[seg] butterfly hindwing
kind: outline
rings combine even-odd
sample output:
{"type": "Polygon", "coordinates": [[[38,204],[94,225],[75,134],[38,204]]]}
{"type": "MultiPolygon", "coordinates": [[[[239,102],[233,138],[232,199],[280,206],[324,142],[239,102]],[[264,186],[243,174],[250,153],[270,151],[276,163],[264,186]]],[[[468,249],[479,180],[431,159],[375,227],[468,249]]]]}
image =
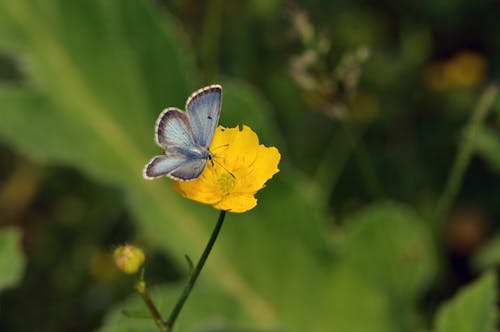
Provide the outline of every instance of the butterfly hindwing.
{"type": "Polygon", "coordinates": [[[197,178],[203,170],[206,164],[206,159],[191,159],[182,155],[163,155],[161,156],[155,156],[145,167],[143,173],[144,178],[149,179],[153,179],[162,176],[167,176],[177,180],[187,181],[197,178]]]}
{"type": "Polygon", "coordinates": [[[215,130],[218,123],[221,109],[222,95],[222,89],[220,85],[212,85],[199,90],[191,95],[188,99],[186,105],[186,111],[188,115],[194,137],[195,142],[204,148],[208,148],[212,141],[215,130]]]}
{"type": "Polygon", "coordinates": [[[156,124],[156,134],[155,138],[158,145],[164,149],[168,146],[172,145],[179,146],[191,146],[195,145],[195,141],[192,128],[188,120],[187,114],[176,108],[168,108],[162,112],[159,117],[156,124]]]}
{"type": "Polygon", "coordinates": [[[176,180],[186,181],[193,180],[199,177],[205,168],[208,159],[190,159],[185,162],[178,167],[168,175],[170,177],[176,180]]]}

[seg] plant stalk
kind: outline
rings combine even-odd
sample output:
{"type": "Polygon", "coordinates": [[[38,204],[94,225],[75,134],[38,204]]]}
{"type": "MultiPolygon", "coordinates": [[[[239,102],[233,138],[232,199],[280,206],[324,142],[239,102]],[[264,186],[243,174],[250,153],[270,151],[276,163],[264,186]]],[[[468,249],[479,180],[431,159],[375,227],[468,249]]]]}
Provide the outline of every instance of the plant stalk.
{"type": "Polygon", "coordinates": [[[154,319],[155,323],[160,330],[162,332],[168,332],[169,330],[162,317],[160,313],[154,304],[147,291],[146,283],[141,279],[136,285],[136,287],[135,287],[137,291],[141,296],[146,305],[151,313],[154,319]]]}
{"type": "Polygon", "coordinates": [[[436,229],[436,234],[440,234],[447,214],[461,187],[465,173],[474,152],[476,136],[495,100],[498,93],[498,87],[495,85],[491,85],[485,89],[480,97],[476,106],[473,111],[470,119],[465,129],[463,137],[443,191],[436,205],[433,219],[436,229]]]}
{"type": "Polygon", "coordinates": [[[226,213],[226,211],[221,211],[216,225],[206,246],[203,253],[194,269],[191,274],[190,278],[177,302],[168,319],[166,322],[167,331],[171,331],[178,316],[183,307],[183,306],[191,292],[202,269],[214,245],[222,226],[226,213]]]}

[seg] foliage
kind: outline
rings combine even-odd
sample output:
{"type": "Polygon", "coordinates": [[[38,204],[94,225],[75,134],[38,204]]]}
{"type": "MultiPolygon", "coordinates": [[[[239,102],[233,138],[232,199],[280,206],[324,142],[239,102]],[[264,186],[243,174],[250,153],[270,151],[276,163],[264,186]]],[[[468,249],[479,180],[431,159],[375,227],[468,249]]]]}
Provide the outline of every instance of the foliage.
{"type": "Polygon", "coordinates": [[[496,327],[497,311],[495,307],[496,297],[496,278],[492,271],[484,275],[481,279],[464,289],[451,301],[443,306],[437,317],[436,324],[436,332],[457,331],[495,331],[496,327]]]}
{"type": "MultiPolygon", "coordinates": [[[[90,181],[114,189],[112,197],[100,204],[125,204],[136,227],[136,237],[153,251],[172,260],[169,268],[182,270],[184,255],[199,256],[217,214],[213,209],[190,202],[175,193],[168,179],[149,182],[142,179],[141,170],[154,152],[153,127],[157,114],[168,105],[182,108],[187,96],[205,83],[222,83],[224,94],[221,124],[228,127],[245,124],[257,132],[263,145],[277,145],[283,157],[279,172],[258,195],[259,205],[248,214],[230,214],[201,278],[179,319],[179,331],[234,331],[247,329],[269,331],[408,331],[429,328],[433,310],[421,309],[428,297],[439,303],[444,294],[434,290],[444,273],[436,268],[449,249],[441,243],[444,220],[457,196],[467,199],[459,190],[465,170],[477,152],[498,172],[499,155],[496,122],[488,117],[489,106],[463,139],[470,148],[436,221],[436,203],[444,186],[461,129],[465,126],[485,78],[484,66],[475,72],[475,82],[460,85],[466,57],[424,68],[431,59],[430,33],[426,27],[411,21],[401,32],[397,51],[393,51],[384,14],[345,4],[347,10],[333,10],[335,5],[324,0],[324,8],[311,12],[319,22],[333,22],[324,35],[314,29],[319,45],[302,44],[291,47],[282,40],[285,32],[253,34],[278,28],[273,19],[281,15],[279,1],[249,1],[247,5],[208,1],[201,35],[192,34],[198,14],[187,10],[189,1],[172,1],[167,5],[177,16],[171,15],[158,4],[140,0],[76,1],[53,0],[44,4],[33,0],[0,0],[0,48],[19,73],[0,87],[0,140],[22,158],[75,169],[90,181]],[[295,73],[295,79],[335,88],[335,94],[312,92],[292,81],[285,59],[292,59],[297,48],[306,59],[313,47],[322,50],[295,73]],[[451,83],[444,87],[435,84],[444,74],[451,83]],[[182,29],[192,33],[190,46],[182,29]],[[183,19],[193,24],[180,27],[183,19]],[[332,11],[335,17],[321,17],[332,11]]],[[[489,272],[441,309],[436,319],[436,331],[449,331],[459,324],[463,330],[491,331],[497,319],[493,313],[495,278],[489,272]]],[[[153,320],[127,317],[123,312],[145,312],[144,305],[136,294],[99,313],[104,317],[100,331],[155,331],[153,320]]],[[[174,284],[162,283],[152,291],[152,296],[167,313],[182,286],[182,278],[174,284]]],[[[429,16],[441,18],[441,11],[452,17],[453,11],[443,3],[425,6],[429,16]]],[[[493,189],[486,193],[496,202],[500,191],[493,189]]],[[[146,277],[154,277],[146,260],[146,277]]],[[[297,7],[287,15],[299,15],[297,7]]],[[[458,4],[463,13],[467,4],[458,4]]]]}

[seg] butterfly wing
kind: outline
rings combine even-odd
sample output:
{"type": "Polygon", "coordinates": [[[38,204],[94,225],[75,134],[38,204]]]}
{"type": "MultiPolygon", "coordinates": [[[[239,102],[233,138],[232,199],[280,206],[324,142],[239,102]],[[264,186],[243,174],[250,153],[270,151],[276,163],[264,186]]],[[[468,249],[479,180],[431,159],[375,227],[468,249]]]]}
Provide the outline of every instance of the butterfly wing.
{"type": "Polygon", "coordinates": [[[173,171],[167,175],[174,180],[185,181],[193,180],[199,177],[205,168],[208,159],[191,159],[188,160],[173,171]]]}
{"type": "Polygon", "coordinates": [[[166,151],[166,155],[156,156],[146,165],[143,171],[144,178],[153,179],[162,176],[167,176],[176,180],[186,181],[195,179],[200,176],[207,163],[207,150],[212,140],[220,115],[222,95],[222,88],[218,85],[211,85],[196,92],[187,100],[185,113],[176,108],[168,108],[161,113],[156,123],[155,138],[156,143],[166,151]]]}
{"type": "Polygon", "coordinates": [[[170,155],[156,156],[144,167],[143,174],[144,178],[148,179],[152,179],[163,176],[167,176],[175,180],[186,181],[195,179],[200,176],[206,165],[207,160],[198,158],[196,159],[190,158],[180,154],[175,155],[170,155]]]}
{"type": "Polygon", "coordinates": [[[166,108],[159,116],[156,123],[155,138],[156,144],[166,150],[168,146],[175,146],[190,147],[196,144],[192,129],[187,114],[176,108],[166,108]]]}
{"type": "Polygon", "coordinates": [[[222,89],[220,85],[212,85],[194,92],[188,99],[186,105],[186,111],[188,115],[195,141],[198,145],[206,149],[209,147],[212,141],[215,130],[218,124],[221,109],[222,95],[222,89]]]}

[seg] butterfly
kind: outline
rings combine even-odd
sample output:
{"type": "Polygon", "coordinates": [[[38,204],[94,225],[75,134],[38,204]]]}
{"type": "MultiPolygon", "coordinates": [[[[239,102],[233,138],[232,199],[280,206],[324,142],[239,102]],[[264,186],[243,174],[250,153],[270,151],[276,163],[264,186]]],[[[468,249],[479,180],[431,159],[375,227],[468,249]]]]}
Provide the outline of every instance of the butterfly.
{"type": "Polygon", "coordinates": [[[193,180],[199,177],[205,168],[208,160],[213,160],[213,155],[209,150],[220,115],[222,98],[222,87],[218,85],[210,85],[195,92],[187,99],[185,112],[173,107],[166,108],[159,116],[156,122],[155,133],[155,143],[164,150],[164,155],[153,157],[145,167],[143,171],[144,178],[153,179],[162,176],[167,176],[175,180],[186,181],[193,180]]]}

